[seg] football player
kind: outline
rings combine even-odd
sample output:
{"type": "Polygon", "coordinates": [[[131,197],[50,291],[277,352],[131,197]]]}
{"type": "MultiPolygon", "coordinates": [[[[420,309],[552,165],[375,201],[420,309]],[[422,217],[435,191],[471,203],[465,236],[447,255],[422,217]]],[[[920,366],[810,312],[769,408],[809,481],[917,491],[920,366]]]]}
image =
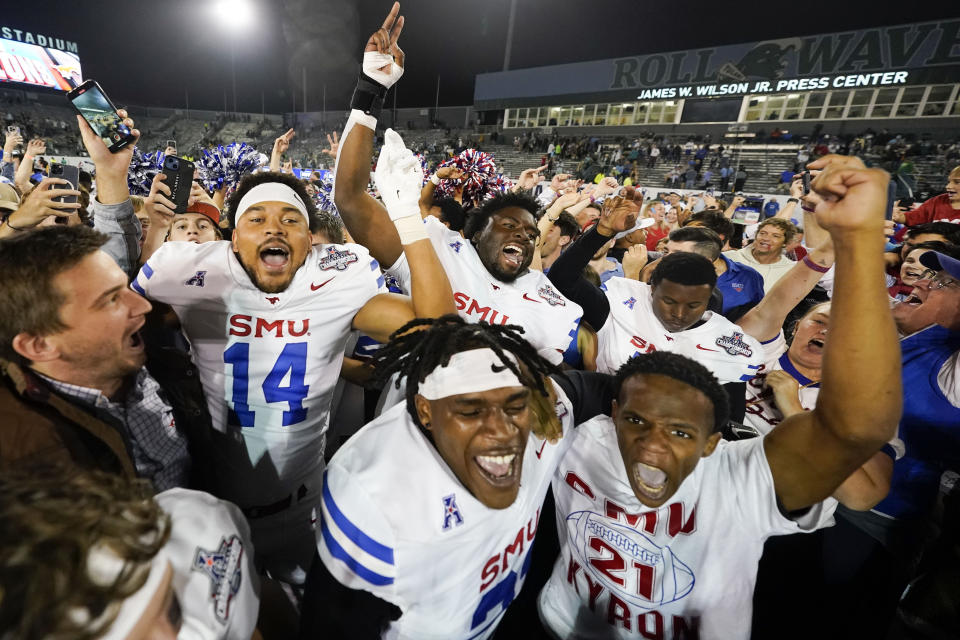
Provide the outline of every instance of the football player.
{"type": "Polygon", "coordinates": [[[403,228],[399,235],[412,267],[412,298],[388,293],[378,264],[361,245],[311,244],[309,220],[316,210],[301,181],[289,175],[267,172],[246,177],[227,202],[227,215],[234,220],[233,240],[207,243],[167,242],[147,261],[131,286],[145,297],[172,307],[192,348],[215,427],[221,434],[213,448],[219,496],[240,505],[250,522],[257,554],[273,576],[301,584],[313,555],[312,512],[320,498],[325,433],[328,429],[330,404],[350,331],[358,330],[381,342],[414,317],[433,317],[454,311],[450,287],[423,230],[417,203],[422,171],[397,134],[388,130],[375,177],[391,213],[385,214],[403,228]]]}
{"type": "MultiPolygon", "coordinates": [[[[528,268],[533,258],[538,234],[536,214],[539,208],[533,198],[511,192],[487,201],[472,220],[464,236],[447,228],[435,217],[429,216],[422,223],[453,287],[457,311],[469,321],[521,325],[525,330],[525,337],[547,359],[557,365],[575,337],[582,309],[556,291],[543,273],[528,268]]],[[[339,145],[336,169],[335,202],[350,234],[397,279],[404,291],[410,291],[409,254],[405,254],[397,232],[367,192],[375,128],[386,91],[403,74],[404,56],[396,42],[404,21],[396,3],[383,26],[367,42],[361,71],[351,103],[351,112],[339,145]]]]}
{"type": "Polygon", "coordinates": [[[724,317],[707,309],[717,278],[711,262],[700,255],[686,252],[671,254],[662,259],[654,271],[649,284],[626,278],[611,278],[599,289],[581,277],[582,270],[596,250],[618,233],[631,228],[637,213],[632,190],[624,189],[624,193],[605,201],[601,216],[596,226],[585,234],[557,259],[550,271],[549,278],[563,294],[578,302],[586,311],[584,318],[598,333],[597,371],[612,374],[634,354],[664,350],[684,354],[701,362],[724,383],[741,382],[751,379],[761,363],[761,348],[758,342],[724,317]]]}
{"type": "Polygon", "coordinates": [[[888,177],[882,170],[866,169],[858,159],[828,155],[809,166],[824,169],[812,185],[824,198],[815,212],[819,224],[830,232],[836,251],[836,279],[830,342],[823,360],[823,385],[816,408],[789,417],[764,437],[734,442],[721,441],[719,430],[726,418],[728,399],[706,368],[676,354],[658,352],[631,358],[618,372],[619,387],[611,418],[600,416],[579,427],[553,481],[562,552],[539,599],[540,617],[556,638],[673,637],[749,638],[752,594],[764,541],[770,536],[810,530],[829,525],[835,501],[824,502],[842,482],[895,435],[901,405],[900,354],[883,284],[882,232],[888,177]]]}
{"type": "Polygon", "coordinates": [[[556,395],[548,395],[547,375],[555,370],[511,326],[471,323],[454,314],[428,323],[428,329],[401,337],[384,346],[374,358],[381,379],[398,372],[404,381],[405,402],[395,405],[347,441],[332,458],[325,473],[317,558],[310,573],[302,606],[302,637],[455,639],[489,638],[524,582],[541,509],[554,470],[569,443],[573,422],[596,414],[602,402],[589,402],[602,394],[577,371],[557,379],[556,395]]]}

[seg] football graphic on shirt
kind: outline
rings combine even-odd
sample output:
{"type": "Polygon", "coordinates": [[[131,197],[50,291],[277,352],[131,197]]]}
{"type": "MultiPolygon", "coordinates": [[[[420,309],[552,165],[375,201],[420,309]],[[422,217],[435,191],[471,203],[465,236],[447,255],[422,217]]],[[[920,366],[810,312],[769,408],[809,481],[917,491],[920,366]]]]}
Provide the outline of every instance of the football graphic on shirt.
{"type": "Polygon", "coordinates": [[[567,516],[568,534],[571,540],[570,548],[585,571],[590,573],[593,579],[622,599],[643,608],[652,609],[685,597],[694,587],[695,577],[690,567],[676,557],[668,546],[661,547],[641,532],[618,521],[590,511],[578,511],[567,516]]]}

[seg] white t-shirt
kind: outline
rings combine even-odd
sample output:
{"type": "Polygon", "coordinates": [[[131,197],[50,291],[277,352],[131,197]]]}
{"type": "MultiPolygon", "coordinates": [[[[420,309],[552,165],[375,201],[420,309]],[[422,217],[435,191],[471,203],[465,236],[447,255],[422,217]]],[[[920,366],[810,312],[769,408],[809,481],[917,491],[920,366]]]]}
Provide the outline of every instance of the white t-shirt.
{"type": "Polygon", "coordinates": [[[564,436],[556,445],[530,436],[524,454],[520,490],[514,503],[505,509],[492,509],[483,505],[463,486],[408,413],[405,402],[393,407],[346,442],[331,460],[325,473],[321,523],[317,537],[319,556],[330,573],[345,587],[367,591],[401,609],[403,615],[386,629],[384,637],[417,640],[481,639],[492,636],[505,610],[522,587],[543,501],[558,463],[572,440],[572,406],[558,387],[557,411],[562,420],[564,436]]]}
{"type": "MultiPolygon", "coordinates": [[[[533,269],[510,283],[497,280],[483,265],[472,243],[447,228],[435,218],[429,216],[425,221],[427,233],[452,286],[456,306],[461,317],[472,322],[486,321],[492,324],[517,324],[524,328],[524,338],[534,346],[543,357],[555,364],[560,364],[564,353],[575,338],[582,312],[581,307],[558,292],[542,272],[533,269]]],[[[401,255],[400,259],[386,272],[398,280],[404,291],[410,292],[411,278],[405,256],[401,255]]]]}
{"type": "Polygon", "coordinates": [[[603,285],[609,303],[610,313],[607,320],[598,333],[597,371],[603,373],[615,373],[632,355],[657,351],[668,351],[687,356],[703,364],[723,383],[746,381],[754,376],[762,362],[762,349],[760,343],[721,315],[708,311],[702,316],[703,324],[681,332],[668,332],[653,313],[650,285],[635,280],[613,277],[603,285]]]}
{"type": "Polygon", "coordinates": [[[750,633],[752,599],[758,564],[767,537],[809,531],[831,525],[836,502],[830,499],[818,504],[797,520],[786,519],[778,510],[771,472],[763,448],[762,437],[736,442],[721,441],[712,455],[702,459],[669,501],[658,509],[646,508],[635,496],[627,478],[612,420],[603,415],[577,427],[573,445],[562,460],[552,485],[557,508],[557,524],[561,553],[539,599],[540,618],[559,638],[693,638],[723,640],[747,639],[750,633]]]}
{"type": "Polygon", "coordinates": [[[170,561],[173,571],[173,588],[179,599],[183,614],[183,625],[177,637],[181,640],[249,640],[256,626],[259,610],[259,577],[254,564],[249,527],[240,510],[234,505],[203,492],[183,489],[172,489],[157,495],[154,499],[171,518],[171,536],[160,552],[170,561]]]}
{"type": "Polygon", "coordinates": [[[331,397],[340,372],[345,344],[356,312],[372,297],[387,290],[377,262],[359,245],[315,245],[286,291],[266,294],[254,285],[226,241],[205,243],[167,242],[148,260],[131,286],[150,300],[171,304],[191,345],[191,355],[198,368],[214,428],[227,434],[226,445],[216,451],[219,494],[243,507],[267,505],[285,498],[307,478],[317,477],[322,468],[324,435],[328,426],[331,397]]]}

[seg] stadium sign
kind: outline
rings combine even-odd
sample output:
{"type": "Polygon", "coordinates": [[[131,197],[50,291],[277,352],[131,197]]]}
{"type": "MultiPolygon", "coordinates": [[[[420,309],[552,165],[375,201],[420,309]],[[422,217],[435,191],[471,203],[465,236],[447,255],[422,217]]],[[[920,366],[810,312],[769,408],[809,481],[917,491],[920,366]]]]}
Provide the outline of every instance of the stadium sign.
{"type": "Polygon", "coordinates": [[[35,87],[44,87],[67,91],[79,85],[82,81],[82,72],[76,43],[7,27],[0,27],[0,85],[7,83],[18,83],[35,87]]]}
{"type": "Polygon", "coordinates": [[[534,99],[542,104],[562,104],[573,101],[598,100],[647,100],[741,95],[913,84],[957,82],[960,77],[960,19],[921,23],[773,40],[485,74],[478,75],[474,95],[477,108],[485,109],[528,104],[534,99]]]}

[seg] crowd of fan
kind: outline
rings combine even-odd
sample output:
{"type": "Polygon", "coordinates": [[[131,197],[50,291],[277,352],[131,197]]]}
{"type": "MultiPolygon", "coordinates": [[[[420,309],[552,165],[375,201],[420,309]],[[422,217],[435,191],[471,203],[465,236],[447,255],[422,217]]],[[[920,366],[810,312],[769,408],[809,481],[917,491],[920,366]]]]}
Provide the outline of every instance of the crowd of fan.
{"type": "Polygon", "coordinates": [[[513,184],[483,183],[450,159],[481,141],[467,135],[410,149],[396,132],[375,133],[384,93],[403,74],[398,4],[367,43],[360,80],[342,133],[291,129],[274,140],[269,166],[211,192],[195,179],[185,209],[178,209],[160,173],[144,198],[129,195],[130,147],[111,153],[87,125],[32,118],[29,105],[9,106],[0,171],[0,523],[0,638],[46,638],[494,637],[793,638],[811,634],[797,614],[816,612],[819,638],[935,638],[960,633],[957,551],[960,500],[960,165],[946,172],[944,193],[895,206],[884,222],[889,175],[855,157],[866,152],[902,166],[916,153],[958,158],[956,143],[935,149],[883,132],[810,140],[780,179],[789,199],[744,217],[746,174],[725,144],[648,136],[616,143],[532,133],[513,138],[517,150],[543,152],[542,165],[524,170],[513,184]],[[44,137],[75,134],[95,167],[74,185],[52,176],[44,137]],[[335,190],[317,173],[296,177],[290,151],[294,136],[327,138],[299,162],[334,166],[335,190]],[[638,166],[668,169],[663,183],[669,191],[639,181],[638,166]]]}

